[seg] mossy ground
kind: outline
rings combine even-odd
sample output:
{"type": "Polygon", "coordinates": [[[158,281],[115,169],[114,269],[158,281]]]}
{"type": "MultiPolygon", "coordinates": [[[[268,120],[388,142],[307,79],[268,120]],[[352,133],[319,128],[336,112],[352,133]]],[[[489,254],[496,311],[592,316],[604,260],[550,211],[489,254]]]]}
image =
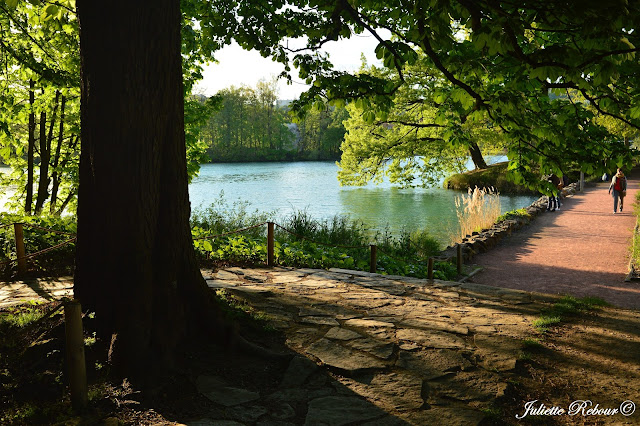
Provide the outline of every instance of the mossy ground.
{"type": "Polygon", "coordinates": [[[507,170],[508,162],[503,162],[492,165],[485,169],[478,169],[458,174],[452,175],[445,180],[443,184],[444,188],[448,189],[465,190],[476,187],[481,188],[493,188],[501,193],[508,194],[534,194],[535,192],[523,186],[517,185],[507,179],[507,170]]]}

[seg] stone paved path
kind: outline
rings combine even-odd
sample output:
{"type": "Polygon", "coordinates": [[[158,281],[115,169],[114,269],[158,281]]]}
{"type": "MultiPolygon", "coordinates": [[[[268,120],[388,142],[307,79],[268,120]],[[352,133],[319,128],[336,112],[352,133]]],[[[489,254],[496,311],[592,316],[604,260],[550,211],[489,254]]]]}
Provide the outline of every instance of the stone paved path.
{"type": "Polygon", "coordinates": [[[240,424],[287,425],[286,411],[291,417],[301,409],[306,410],[306,425],[343,425],[350,424],[391,425],[402,424],[475,425],[486,417],[482,410],[508,390],[507,375],[517,367],[522,350],[522,340],[532,335],[531,322],[554,297],[479,285],[398,277],[343,270],[288,269],[280,268],[259,270],[253,269],[229,268],[210,275],[208,285],[213,289],[225,289],[248,300],[251,305],[268,314],[274,326],[286,333],[288,346],[301,355],[294,358],[277,392],[271,395],[260,395],[236,388],[213,377],[198,378],[200,391],[215,401],[237,409],[228,409],[226,419],[202,419],[189,425],[240,424]],[[320,365],[332,373],[336,381],[333,385],[311,379],[320,365]],[[289,406],[275,417],[265,408],[274,398],[289,406]],[[246,418],[251,411],[257,418],[246,418]]]}
{"type": "Polygon", "coordinates": [[[43,278],[24,281],[6,282],[0,282],[0,308],[4,308],[10,306],[23,303],[29,300],[42,299],[48,300],[59,299],[65,297],[72,297],[73,291],[73,284],[72,277],[62,277],[58,278],[43,278]]]}
{"type": "MultiPolygon", "coordinates": [[[[471,425],[488,424],[487,411],[497,401],[511,398],[523,371],[520,363],[527,362],[523,340],[535,336],[531,323],[559,297],[477,284],[425,280],[336,269],[330,270],[277,268],[269,269],[245,269],[234,267],[214,272],[202,271],[212,291],[226,290],[268,315],[270,324],[285,333],[287,346],[296,353],[272,391],[266,392],[212,375],[203,375],[194,379],[197,390],[217,407],[206,417],[187,422],[187,426],[287,426],[303,424],[307,426],[332,425],[471,425]]],[[[623,320],[618,311],[611,310],[613,328],[622,327],[622,334],[589,325],[580,331],[589,347],[571,351],[570,369],[583,355],[599,368],[588,375],[600,374],[597,386],[600,395],[614,394],[633,399],[640,394],[640,380],[628,380],[640,377],[638,364],[618,363],[615,368],[608,348],[596,345],[592,337],[610,336],[612,345],[620,335],[631,352],[640,347],[640,330],[640,316],[636,315],[623,320]]],[[[69,294],[71,281],[67,280],[41,281],[30,284],[18,283],[0,286],[0,304],[46,296],[69,294]]],[[[618,418],[609,424],[640,424],[640,417],[618,418]]],[[[575,385],[590,394],[593,383],[575,385]]]]}
{"type": "Polygon", "coordinates": [[[600,297],[617,306],[640,309],[640,282],[624,282],[629,269],[629,249],[636,220],[632,212],[636,193],[640,185],[638,177],[633,174],[628,178],[628,188],[624,212],[613,215],[612,197],[607,193],[608,183],[600,183],[564,200],[564,204],[559,211],[542,213],[529,225],[514,233],[488,252],[474,256],[472,262],[484,268],[482,272],[472,277],[473,282],[495,286],[538,292],[600,297]]]}

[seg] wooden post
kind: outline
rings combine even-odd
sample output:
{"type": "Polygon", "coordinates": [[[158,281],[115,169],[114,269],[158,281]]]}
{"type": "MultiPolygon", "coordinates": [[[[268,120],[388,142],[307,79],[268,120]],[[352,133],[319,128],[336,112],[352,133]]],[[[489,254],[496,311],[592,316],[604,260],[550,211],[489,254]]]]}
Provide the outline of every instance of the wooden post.
{"type": "Polygon", "coordinates": [[[88,394],[84,346],[84,342],[81,305],[78,301],[74,300],[64,305],[65,324],[67,369],[68,371],[72,406],[76,411],[81,410],[86,407],[88,400],[88,394]]]}
{"type": "Polygon", "coordinates": [[[14,223],[15,240],[18,265],[18,274],[23,275],[26,273],[27,269],[26,253],[24,243],[23,223],[14,223]]]}
{"type": "Polygon", "coordinates": [[[433,280],[434,274],[434,261],[433,257],[429,257],[428,260],[428,278],[429,280],[433,280]]]}
{"type": "Polygon", "coordinates": [[[267,222],[268,229],[267,236],[267,266],[272,267],[274,266],[274,222],[267,222]]]}
{"type": "Polygon", "coordinates": [[[375,273],[377,269],[377,246],[372,244],[371,246],[370,244],[370,271],[371,273],[375,273]]]}
{"type": "Polygon", "coordinates": [[[456,260],[457,272],[459,274],[463,273],[462,272],[462,248],[461,244],[457,244],[456,248],[457,252],[456,260]]]}
{"type": "Polygon", "coordinates": [[[584,190],[584,186],[585,182],[584,172],[581,171],[580,174],[579,190],[582,191],[584,190]]]}

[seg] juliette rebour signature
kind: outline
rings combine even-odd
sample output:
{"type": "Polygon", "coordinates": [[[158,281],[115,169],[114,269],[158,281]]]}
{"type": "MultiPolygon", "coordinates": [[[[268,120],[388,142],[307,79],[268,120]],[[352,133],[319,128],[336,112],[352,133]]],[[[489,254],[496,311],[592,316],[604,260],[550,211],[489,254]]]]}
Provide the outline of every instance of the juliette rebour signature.
{"type": "Polygon", "coordinates": [[[515,414],[516,419],[522,419],[528,416],[560,416],[564,415],[573,416],[611,416],[619,414],[626,416],[631,416],[635,411],[636,407],[634,402],[630,400],[623,401],[618,407],[602,407],[597,403],[595,403],[590,400],[577,400],[572,402],[566,409],[558,406],[547,406],[543,403],[539,403],[538,400],[527,401],[524,406],[525,410],[523,414],[515,414]]]}

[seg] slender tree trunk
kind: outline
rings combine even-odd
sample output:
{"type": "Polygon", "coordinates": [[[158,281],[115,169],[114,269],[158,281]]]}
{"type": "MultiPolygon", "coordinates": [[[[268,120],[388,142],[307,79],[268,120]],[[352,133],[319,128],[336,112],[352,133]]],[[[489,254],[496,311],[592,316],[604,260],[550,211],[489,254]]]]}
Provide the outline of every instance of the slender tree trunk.
{"type": "MultiPolygon", "coordinates": [[[[65,118],[65,113],[66,99],[64,95],[61,95],[60,112],[60,119],[58,133],[58,139],[54,156],[52,163],[53,172],[52,173],[52,185],[50,207],[50,213],[55,215],[56,209],[57,199],[60,182],[60,173],[58,169],[60,165],[60,161],[61,149],[63,142],[65,118]]],[[[71,142],[72,137],[68,140],[71,142]]]]}
{"type": "Polygon", "coordinates": [[[35,113],[34,109],[35,97],[35,82],[30,79],[29,98],[29,102],[30,108],[28,128],[28,138],[27,161],[27,181],[26,185],[25,210],[26,214],[31,214],[33,201],[34,166],[35,136],[35,113]]]}
{"type": "Polygon", "coordinates": [[[44,110],[40,113],[39,128],[39,136],[38,143],[40,160],[39,167],[38,190],[36,196],[36,200],[34,212],[39,215],[41,208],[40,201],[41,197],[43,176],[43,172],[48,173],[48,161],[49,161],[46,143],[47,130],[46,132],[47,114],[44,110]]]}
{"type": "Polygon", "coordinates": [[[75,191],[74,189],[70,189],[70,191],[67,195],[67,196],[63,201],[58,211],[52,213],[58,216],[60,216],[64,211],[67,206],[75,196],[75,191]]]}
{"type": "Polygon", "coordinates": [[[487,165],[484,159],[479,146],[475,142],[471,142],[469,146],[469,152],[476,169],[486,169],[487,165]]]}
{"type": "Polygon", "coordinates": [[[110,358],[115,374],[146,385],[173,364],[175,354],[189,332],[202,325],[206,305],[213,297],[200,273],[190,233],[183,103],[180,28],[180,5],[178,0],[159,0],[152,2],[113,1],[107,7],[101,2],[78,0],[82,70],[81,95],[81,152],[79,178],[75,293],[86,309],[95,311],[99,336],[111,340],[110,358]]]}
{"type": "Polygon", "coordinates": [[[49,169],[51,158],[51,148],[53,136],[53,131],[56,119],[57,111],[59,103],[60,93],[57,89],[55,101],[51,117],[49,123],[49,129],[47,134],[43,136],[42,128],[46,127],[46,116],[43,112],[42,117],[43,121],[41,125],[40,158],[40,167],[37,199],[36,200],[35,213],[40,214],[44,204],[49,196],[49,185],[51,181],[49,174],[49,169]]]}

